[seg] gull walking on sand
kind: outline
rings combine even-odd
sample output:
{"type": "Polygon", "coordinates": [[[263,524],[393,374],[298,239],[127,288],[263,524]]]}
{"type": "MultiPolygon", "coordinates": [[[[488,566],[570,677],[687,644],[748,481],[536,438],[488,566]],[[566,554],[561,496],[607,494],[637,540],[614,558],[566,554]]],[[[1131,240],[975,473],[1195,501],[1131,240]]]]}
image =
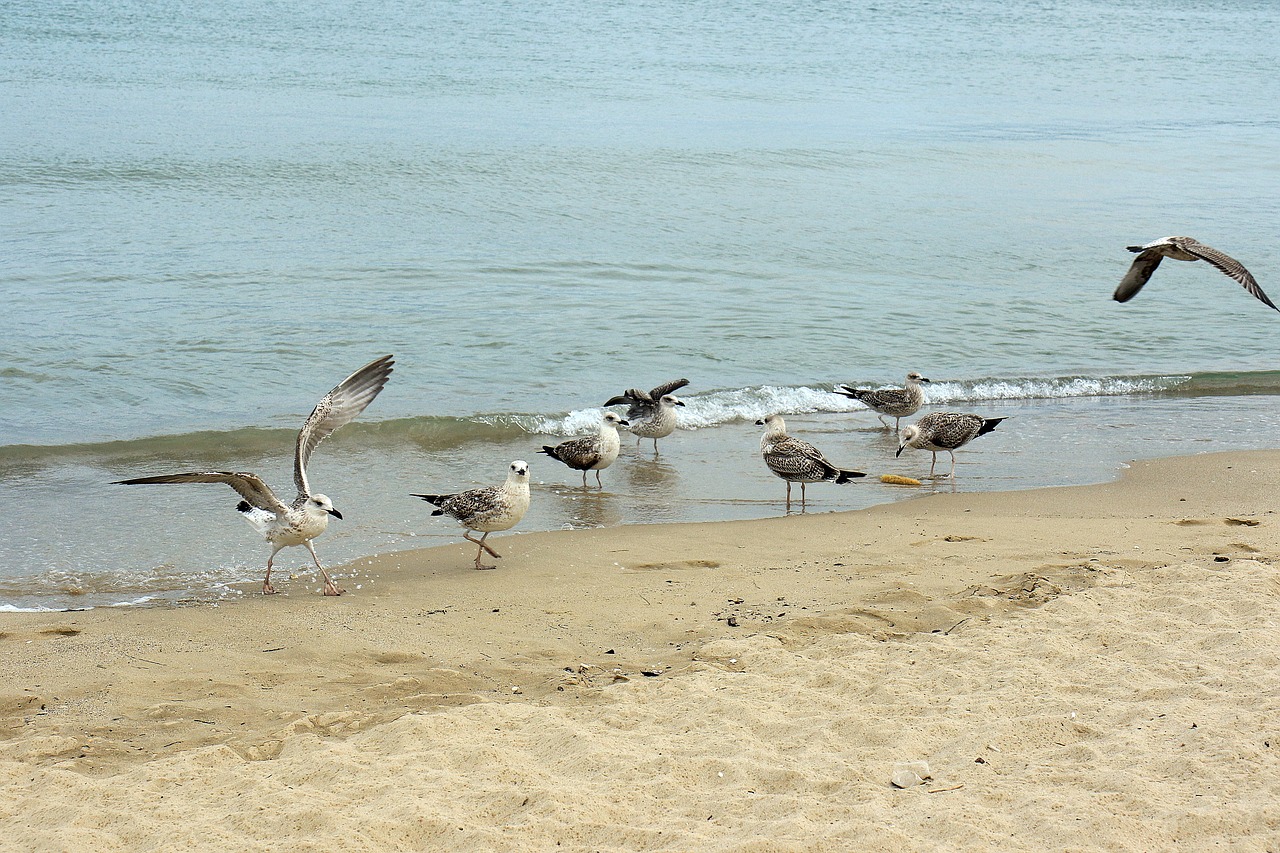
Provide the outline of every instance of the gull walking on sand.
{"type": "Polygon", "coordinates": [[[790,512],[791,498],[791,483],[800,482],[802,495],[801,502],[803,511],[806,500],[805,488],[808,483],[834,480],[838,484],[845,484],[851,479],[867,476],[862,472],[840,469],[828,462],[820,451],[808,442],[788,436],[784,420],[781,415],[773,414],[755,423],[767,427],[760,441],[760,450],[767,467],[787,483],[786,510],[790,512]]]}
{"type": "Polygon", "coordinates": [[[933,454],[929,477],[933,477],[938,451],[946,451],[951,454],[952,466],[947,477],[954,478],[955,468],[954,451],[975,438],[990,432],[1005,418],[984,418],[978,415],[947,412],[938,412],[925,415],[915,423],[904,428],[900,436],[900,445],[895,456],[900,456],[906,448],[930,450],[933,454]]]}
{"type": "Polygon", "coordinates": [[[1164,258],[1193,262],[1204,260],[1242,285],[1247,292],[1269,307],[1280,310],[1262,290],[1252,275],[1240,262],[1220,251],[1199,242],[1193,238],[1184,236],[1171,236],[1140,246],[1129,246],[1127,251],[1139,253],[1114,293],[1113,298],[1119,302],[1127,302],[1141,290],[1164,258]]]}
{"type": "Polygon", "coordinates": [[[625,404],[629,407],[626,416],[631,432],[637,436],[637,446],[644,437],[653,438],[655,455],[657,451],[657,439],[669,436],[676,428],[675,406],[685,407],[684,403],[674,396],[673,392],[689,384],[689,380],[682,378],[658,386],[647,392],[636,388],[629,389],[622,394],[611,398],[603,405],[608,406],[625,404]]]}
{"type": "Polygon", "coordinates": [[[492,569],[496,566],[481,564],[482,553],[487,552],[495,559],[502,556],[485,543],[488,533],[507,530],[518,524],[528,509],[530,501],[528,462],[517,460],[510,464],[507,479],[502,485],[480,488],[452,494],[413,494],[439,508],[430,514],[436,516],[448,514],[467,528],[464,538],[478,545],[475,561],[475,569],[492,569]],[[483,532],[478,541],[470,537],[470,531],[483,532]]]}
{"type": "Polygon", "coordinates": [[[629,422],[612,412],[605,412],[602,421],[598,435],[572,439],[553,446],[546,445],[538,452],[543,453],[573,469],[582,471],[583,487],[587,487],[586,471],[595,471],[599,488],[603,488],[599,472],[608,467],[617,459],[620,448],[620,440],[617,430],[617,426],[629,426],[629,422]]]}
{"type": "Polygon", "coordinates": [[[884,426],[890,428],[884,414],[895,418],[893,429],[896,433],[899,427],[900,419],[915,414],[925,401],[924,393],[919,384],[931,381],[913,370],[907,374],[904,388],[869,390],[855,388],[849,385],[841,385],[834,392],[858,401],[875,411],[884,426]]]}
{"type": "Polygon", "coordinates": [[[312,492],[307,476],[307,465],[315,448],[335,430],[356,418],[375,398],[389,379],[394,361],[390,354],[374,361],[354,373],[330,391],[315,407],[298,434],[295,450],[294,478],[297,494],[290,506],[284,504],[256,474],[245,472],[199,472],[143,477],[119,481],[125,485],[151,484],[226,483],[243,498],[235,509],[266,539],[271,548],[262,589],[264,595],[275,594],[271,579],[274,557],[282,548],[301,545],[307,548],[324,579],[324,595],[337,596],[344,592],[332,580],[319,560],[311,540],[326,531],[329,517],[343,518],[326,495],[312,492]]]}

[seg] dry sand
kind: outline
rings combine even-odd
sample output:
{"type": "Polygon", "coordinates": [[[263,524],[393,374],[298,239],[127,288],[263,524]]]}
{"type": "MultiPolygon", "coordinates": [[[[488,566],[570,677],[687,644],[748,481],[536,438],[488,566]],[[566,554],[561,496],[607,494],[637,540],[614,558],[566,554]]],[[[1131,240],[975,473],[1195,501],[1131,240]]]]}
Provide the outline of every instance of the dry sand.
{"type": "Polygon", "coordinates": [[[469,544],[371,558],[343,570],[351,595],[324,600],[306,576],[289,583],[289,595],[208,606],[1,616],[0,848],[18,850],[1201,850],[1280,850],[1280,531],[1272,508],[1280,491],[1280,452],[1211,455],[1138,463],[1116,484],[1001,494],[940,494],[864,511],[740,522],[620,528],[493,537],[501,568],[477,573],[469,544]],[[924,783],[899,790],[890,783],[912,761],[924,783]]]}

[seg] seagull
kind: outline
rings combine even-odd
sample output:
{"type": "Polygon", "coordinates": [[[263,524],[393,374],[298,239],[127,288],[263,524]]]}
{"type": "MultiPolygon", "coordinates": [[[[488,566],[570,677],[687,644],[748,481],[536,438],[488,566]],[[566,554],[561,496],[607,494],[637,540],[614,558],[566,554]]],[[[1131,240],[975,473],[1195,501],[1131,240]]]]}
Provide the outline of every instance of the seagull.
{"type": "Polygon", "coordinates": [[[954,478],[955,466],[954,451],[975,438],[990,432],[1005,418],[984,418],[978,415],[947,412],[938,412],[925,415],[915,423],[904,428],[900,436],[900,445],[895,456],[899,456],[907,448],[931,450],[933,457],[929,476],[933,477],[937,452],[945,450],[951,454],[952,468],[947,477],[954,478]]]}
{"type": "MultiPolygon", "coordinates": [[[[625,404],[629,406],[626,416],[626,420],[634,422],[647,420],[653,418],[658,414],[662,398],[688,385],[690,380],[681,378],[658,386],[647,392],[636,388],[629,389],[622,394],[611,398],[603,405],[608,406],[625,404]]],[[[638,433],[633,425],[632,432],[642,436],[660,438],[670,434],[671,430],[656,436],[638,433]]]]}
{"type": "Polygon", "coordinates": [[[1165,257],[1183,261],[1204,260],[1242,285],[1247,292],[1269,307],[1280,310],[1262,290],[1250,272],[1239,262],[1229,256],[1190,237],[1182,236],[1171,236],[1140,246],[1128,246],[1128,251],[1138,253],[1130,268],[1118,286],[1113,297],[1118,302],[1127,302],[1139,292],[1165,257]]]}
{"type": "Polygon", "coordinates": [[[616,460],[620,449],[620,442],[617,426],[629,426],[629,422],[612,412],[604,412],[599,434],[595,436],[571,439],[554,446],[544,446],[539,452],[564,463],[571,468],[583,471],[583,487],[587,488],[586,471],[595,470],[598,484],[603,489],[599,472],[608,467],[616,460]]]}
{"type": "MultiPolygon", "coordinates": [[[[657,398],[656,403],[632,404],[627,416],[630,431],[637,436],[637,445],[646,437],[652,438],[656,455],[658,451],[657,439],[670,436],[674,432],[677,422],[675,407],[685,407],[685,403],[672,394],[666,393],[657,398]]],[[[627,394],[638,393],[636,389],[631,389],[627,394]]]]}
{"type": "Polygon", "coordinates": [[[484,543],[489,533],[507,530],[518,524],[528,509],[530,501],[528,463],[522,460],[511,461],[506,481],[502,485],[475,489],[453,494],[413,494],[439,508],[430,514],[436,516],[448,514],[467,528],[464,538],[478,545],[475,561],[475,569],[492,569],[496,566],[482,565],[481,554],[486,551],[496,559],[502,556],[484,543]],[[482,537],[477,540],[468,535],[470,531],[482,532],[482,537]]]}
{"type": "Polygon", "coordinates": [[[282,548],[301,545],[307,548],[324,578],[324,595],[338,596],[345,591],[336,586],[320,562],[311,541],[326,530],[329,517],[343,518],[326,495],[312,492],[307,476],[306,466],[315,448],[335,430],[355,419],[375,398],[389,379],[394,361],[389,354],[363,367],[337,385],[316,406],[300,430],[296,443],[294,473],[297,495],[288,506],[255,474],[246,472],[200,472],[144,477],[118,481],[114,484],[226,483],[243,498],[236,508],[267,541],[271,548],[262,589],[264,595],[277,593],[270,580],[274,557],[282,548]]]}
{"type": "Polygon", "coordinates": [[[851,479],[866,476],[864,472],[839,469],[827,461],[821,452],[808,442],[788,436],[784,420],[781,415],[773,414],[755,423],[767,426],[760,443],[761,454],[768,468],[787,483],[786,509],[790,512],[791,496],[791,484],[798,481],[801,485],[802,497],[802,509],[805,504],[805,488],[807,483],[833,480],[838,484],[845,484],[851,479]]]}
{"type": "Polygon", "coordinates": [[[888,424],[883,415],[895,417],[894,432],[898,430],[900,419],[915,414],[924,402],[924,393],[919,384],[931,381],[915,371],[907,373],[904,389],[865,390],[842,384],[835,392],[863,403],[877,413],[882,424],[888,429],[888,424]]]}

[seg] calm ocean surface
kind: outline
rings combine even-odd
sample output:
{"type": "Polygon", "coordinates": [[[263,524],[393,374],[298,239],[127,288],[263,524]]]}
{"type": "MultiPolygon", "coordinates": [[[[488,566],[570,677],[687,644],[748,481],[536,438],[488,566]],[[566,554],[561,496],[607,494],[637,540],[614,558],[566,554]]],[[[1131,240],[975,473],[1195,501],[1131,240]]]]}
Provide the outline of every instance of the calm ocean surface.
{"type": "MultiPolygon", "coordinates": [[[[387,352],[399,361],[388,388],[362,417],[316,452],[311,479],[345,513],[315,545],[330,566],[367,554],[456,541],[460,530],[406,494],[497,483],[514,457],[533,463],[534,505],[520,530],[778,515],[784,488],[759,462],[757,417],[775,410],[837,462],[875,473],[926,474],[929,454],[903,455],[869,412],[828,392],[835,382],[897,386],[909,369],[931,377],[933,405],[1011,418],[961,454],[958,489],[1001,489],[1107,480],[1134,458],[1276,445],[1280,396],[1280,318],[1207,265],[1166,262],[1145,291],[1123,307],[1109,297],[1131,259],[1123,246],[1188,233],[1239,258],[1280,299],[1280,5],[1271,0],[780,2],[373,2],[361,4],[2,1],[0,16],[0,608],[62,607],[235,596],[229,584],[260,579],[267,549],[233,510],[237,497],[223,486],[117,488],[122,477],[208,468],[254,470],[290,499],[292,436],[319,397],[355,368],[387,352]],[[665,440],[657,460],[628,439],[601,495],[572,488],[579,475],[534,452],[544,443],[589,429],[609,395],[686,375],[685,431],[665,440]]],[[[811,488],[811,512],[856,508],[920,493],[867,482],[811,488]]],[[[281,566],[303,570],[306,551],[286,549],[281,566]]],[[[372,582],[349,569],[348,588],[372,582]]]]}

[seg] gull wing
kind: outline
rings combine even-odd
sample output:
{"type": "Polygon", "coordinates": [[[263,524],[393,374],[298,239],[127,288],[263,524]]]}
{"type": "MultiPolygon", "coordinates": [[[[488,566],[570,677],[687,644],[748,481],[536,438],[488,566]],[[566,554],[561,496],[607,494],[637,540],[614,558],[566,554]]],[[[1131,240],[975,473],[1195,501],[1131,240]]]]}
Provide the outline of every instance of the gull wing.
{"type": "Polygon", "coordinates": [[[1113,295],[1114,300],[1122,303],[1130,300],[1142,289],[1161,262],[1163,255],[1158,251],[1147,249],[1141,251],[1134,260],[1113,295]]]}
{"type": "Polygon", "coordinates": [[[656,398],[651,397],[649,393],[640,389],[632,388],[619,395],[610,398],[603,406],[608,406],[626,404],[630,406],[628,418],[632,417],[637,410],[649,410],[656,404],[656,398]]]}
{"type": "Polygon", "coordinates": [[[375,398],[389,379],[394,363],[393,356],[386,355],[364,366],[337,385],[319,402],[302,427],[297,438],[294,480],[300,497],[307,497],[311,495],[306,473],[306,467],[315,448],[335,430],[355,419],[375,398]]]}
{"type": "Polygon", "coordinates": [[[656,403],[662,397],[688,385],[690,380],[682,378],[658,386],[652,389],[649,393],[650,401],[656,403]]]}
{"type": "Polygon", "coordinates": [[[1222,252],[1190,238],[1177,241],[1177,245],[1186,251],[1207,262],[1242,285],[1249,294],[1273,309],[1280,310],[1267,296],[1262,290],[1250,272],[1238,261],[1222,252]]]}
{"type": "Polygon", "coordinates": [[[287,508],[264,482],[256,474],[245,472],[193,472],[179,474],[144,477],[118,481],[114,484],[136,485],[142,484],[225,483],[230,486],[243,498],[254,507],[280,515],[286,512],[287,508]]]}

